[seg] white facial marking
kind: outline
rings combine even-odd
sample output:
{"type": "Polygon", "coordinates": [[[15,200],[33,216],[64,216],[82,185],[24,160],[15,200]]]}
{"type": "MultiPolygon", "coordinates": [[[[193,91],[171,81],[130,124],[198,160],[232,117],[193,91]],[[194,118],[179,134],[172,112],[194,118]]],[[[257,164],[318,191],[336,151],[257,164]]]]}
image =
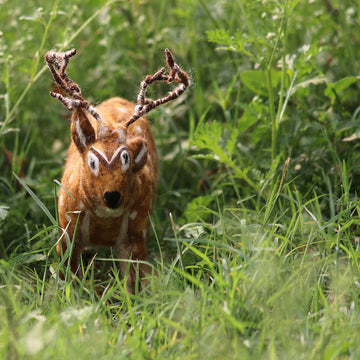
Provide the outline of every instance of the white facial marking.
{"type": "Polygon", "coordinates": [[[143,146],[139,153],[138,154],[135,159],[135,163],[136,163],[140,162],[147,152],[147,147],[144,143],[143,146]]]}
{"type": "Polygon", "coordinates": [[[142,134],[143,132],[143,131],[140,125],[137,125],[135,128],[135,130],[138,132],[136,133],[142,134]]]}
{"type": "Polygon", "coordinates": [[[92,146],[92,149],[96,151],[108,164],[109,162],[109,160],[108,160],[106,155],[100,150],[98,149],[94,146],[92,146]]]}
{"type": "Polygon", "coordinates": [[[92,146],[92,149],[99,155],[110,165],[115,158],[119,153],[121,151],[127,147],[123,145],[119,147],[118,147],[114,153],[111,159],[112,160],[108,160],[107,156],[100,150],[98,149],[94,146],[92,146]]]}
{"type": "Polygon", "coordinates": [[[99,160],[96,155],[91,152],[89,152],[88,155],[88,165],[90,169],[95,176],[98,176],[99,172],[99,160]]]}
{"type": "Polygon", "coordinates": [[[130,213],[129,217],[131,218],[129,219],[133,221],[137,216],[137,212],[135,209],[134,211],[130,213]]]}
{"type": "MultiPolygon", "coordinates": [[[[125,146],[122,146],[118,148],[114,153],[110,161],[111,164],[112,162],[118,154],[124,147],[125,146]]],[[[127,153],[128,155],[128,151],[127,150],[123,150],[123,153],[127,153]]],[[[122,156],[121,157],[122,159],[122,156]]]]}
{"type": "Polygon", "coordinates": [[[78,116],[75,122],[76,130],[76,131],[78,135],[80,142],[83,146],[86,146],[86,138],[80,126],[80,120],[78,116]]]}
{"type": "Polygon", "coordinates": [[[130,158],[129,154],[127,150],[123,150],[123,152],[121,154],[122,170],[123,171],[129,170],[128,169],[130,165],[130,158]]]}
{"type": "Polygon", "coordinates": [[[102,218],[116,218],[120,217],[123,213],[124,212],[124,208],[121,207],[117,209],[111,209],[103,206],[99,206],[95,209],[95,213],[97,217],[102,218]]]}

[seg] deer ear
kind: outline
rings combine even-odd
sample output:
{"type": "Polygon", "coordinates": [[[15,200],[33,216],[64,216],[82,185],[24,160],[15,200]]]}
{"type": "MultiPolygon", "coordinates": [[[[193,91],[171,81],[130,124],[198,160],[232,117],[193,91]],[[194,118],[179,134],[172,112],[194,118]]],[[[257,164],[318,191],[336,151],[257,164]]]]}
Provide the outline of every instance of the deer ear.
{"type": "Polygon", "coordinates": [[[141,170],[144,166],[147,160],[147,155],[148,153],[147,146],[146,142],[142,139],[140,138],[136,138],[127,144],[129,149],[133,155],[132,162],[132,171],[135,173],[141,170]]]}
{"type": "Polygon", "coordinates": [[[90,122],[84,111],[80,109],[76,109],[72,117],[71,133],[72,139],[80,152],[81,154],[87,147],[95,142],[95,131],[90,122]]]}

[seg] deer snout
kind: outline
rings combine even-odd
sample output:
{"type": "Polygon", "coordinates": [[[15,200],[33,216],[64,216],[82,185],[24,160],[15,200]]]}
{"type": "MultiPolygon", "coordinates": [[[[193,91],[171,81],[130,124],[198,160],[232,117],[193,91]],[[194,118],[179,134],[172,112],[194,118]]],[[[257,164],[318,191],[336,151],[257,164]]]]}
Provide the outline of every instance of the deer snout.
{"type": "Polygon", "coordinates": [[[105,204],[109,207],[113,209],[115,209],[119,207],[122,201],[122,197],[120,193],[121,192],[115,191],[104,192],[104,198],[105,204]]]}

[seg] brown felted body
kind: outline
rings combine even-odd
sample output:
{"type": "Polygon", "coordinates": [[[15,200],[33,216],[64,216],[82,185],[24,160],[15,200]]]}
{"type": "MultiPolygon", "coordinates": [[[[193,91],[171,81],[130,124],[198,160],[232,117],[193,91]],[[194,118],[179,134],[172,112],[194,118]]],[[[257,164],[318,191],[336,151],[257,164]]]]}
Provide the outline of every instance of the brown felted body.
{"type": "Polygon", "coordinates": [[[141,83],[136,105],[120,98],[112,98],[102,103],[96,108],[82,97],[80,87],[68,77],[66,70],[69,60],[77,53],[75,49],[62,53],[50,51],[45,55],[45,60],[58,88],[56,92],[51,92],[50,95],[62,102],[67,109],[73,112],[71,120],[71,135],[72,141],[69,148],[58,199],[59,224],[62,232],[56,249],[60,257],[65,253],[69,240],[73,244],[70,262],[71,272],[80,275],[79,260],[84,248],[95,246],[108,246],[118,248],[121,260],[120,269],[123,276],[128,269],[127,287],[132,293],[135,289],[136,275],[144,276],[147,268],[143,261],[146,256],[146,240],[149,232],[150,216],[155,200],[158,178],[158,158],[155,145],[148,122],[143,116],[153,109],[178,97],[188,88],[190,81],[187,74],[176,64],[173,56],[169,50],[165,48],[166,60],[170,72],[166,76],[164,67],[151,76],[149,74],[141,83]],[[145,97],[148,85],[158,81],[170,83],[177,82],[179,85],[165,97],[154,100],[145,97]]]}
{"type": "MultiPolygon", "coordinates": [[[[71,240],[75,240],[71,262],[71,269],[75,274],[78,269],[80,256],[84,248],[95,246],[109,246],[118,248],[120,259],[145,260],[146,256],[146,241],[149,230],[149,215],[152,210],[155,199],[158,179],[158,160],[156,148],[147,118],[141,118],[125,131],[125,123],[133,113],[135,105],[121,98],[113,98],[101,104],[96,110],[103,120],[100,124],[87,113],[88,120],[95,133],[94,139],[88,143],[80,153],[76,141],[72,140],[69,150],[61,183],[64,188],[60,188],[58,202],[59,219],[61,228],[65,229],[71,240]],[[122,147],[128,151],[130,158],[130,165],[124,172],[121,161],[117,158],[110,162],[116,151],[122,147]],[[121,198],[119,206],[114,208],[108,207],[104,200],[104,193],[119,191],[121,198]],[[142,155],[143,148],[135,147],[139,143],[147,148],[147,152],[145,162],[138,171],[134,171],[132,166],[136,164],[136,157],[142,155]],[[100,158],[97,175],[89,169],[89,153],[96,154],[100,158]],[[76,224],[78,229],[74,235],[76,224]]],[[[61,238],[62,250],[59,243],[57,248],[59,255],[66,250],[66,236],[61,238]]],[[[133,288],[135,275],[131,267],[129,272],[128,285],[133,288]]],[[[121,262],[121,267],[123,274],[127,266],[126,262],[121,262]]],[[[76,120],[72,119],[72,125],[76,132],[76,120]]],[[[85,130],[81,130],[86,137],[85,130]]],[[[79,116],[75,111],[74,116],[79,116]]]]}

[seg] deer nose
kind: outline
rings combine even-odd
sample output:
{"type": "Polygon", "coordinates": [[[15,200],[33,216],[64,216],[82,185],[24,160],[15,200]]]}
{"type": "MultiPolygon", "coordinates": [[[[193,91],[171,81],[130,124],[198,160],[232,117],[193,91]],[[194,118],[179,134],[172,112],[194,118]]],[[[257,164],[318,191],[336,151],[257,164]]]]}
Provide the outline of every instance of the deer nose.
{"type": "Polygon", "coordinates": [[[118,207],[119,207],[120,204],[122,200],[120,192],[116,191],[112,191],[108,192],[105,192],[104,197],[105,202],[107,206],[114,209],[118,207]]]}

